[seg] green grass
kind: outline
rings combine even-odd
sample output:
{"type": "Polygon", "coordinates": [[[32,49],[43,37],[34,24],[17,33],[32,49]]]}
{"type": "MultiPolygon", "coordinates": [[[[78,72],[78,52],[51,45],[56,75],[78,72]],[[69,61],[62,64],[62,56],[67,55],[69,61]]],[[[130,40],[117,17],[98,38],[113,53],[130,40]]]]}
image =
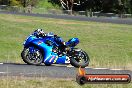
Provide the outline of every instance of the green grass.
{"type": "Polygon", "coordinates": [[[57,4],[53,4],[50,2],[47,1],[49,0],[39,0],[38,5],[37,3],[37,7],[50,9],[59,9],[60,8],[57,4]]]}
{"type": "Polygon", "coordinates": [[[23,48],[22,44],[26,37],[37,28],[43,28],[47,32],[53,32],[58,35],[62,37],[67,41],[69,39],[73,37],[77,37],[80,39],[80,43],[77,47],[81,48],[86,51],[89,55],[91,60],[90,65],[90,67],[101,67],[116,68],[131,69],[132,63],[132,26],[130,25],[103,23],[92,22],[76,21],[71,20],[53,19],[37,17],[23,16],[12,15],[0,14],[0,62],[18,62],[22,63],[23,62],[21,59],[20,54],[23,48]]]}
{"type": "Polygon", "coordinates": [[[65,79],[59,79],[53,78],[55,79],[47,78],[36,78],[38,77],[30,78],[20,77],[22,76],[18,77],[1,77],[0,80],[0,88],[132,88],[132,84],[86,84],[82,86],[78,84],[77,84],[75,80],[65,79]]]}

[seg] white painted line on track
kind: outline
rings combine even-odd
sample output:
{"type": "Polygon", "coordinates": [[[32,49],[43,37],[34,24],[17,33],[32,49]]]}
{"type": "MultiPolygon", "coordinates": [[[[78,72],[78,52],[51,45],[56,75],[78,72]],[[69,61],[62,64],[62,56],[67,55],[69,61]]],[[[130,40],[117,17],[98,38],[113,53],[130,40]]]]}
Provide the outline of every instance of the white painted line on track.
{"type": "Polygon", "coordinates": [[[122,69],[109,69],[112,70],[124,70],[122,69]]]}
{"type": "Polygon", "coordinates": [[[110,69],[108,68],[91,68],[94,69],[110,69]]]}
{"type": "Polygon", "coordinates": [[[93,69],[91,67],[86,67],[84,68],[88,68],[93,69]]]}
{"type": "MultiPolygon", "coordinates": [[[[116,69],[104,68],[96,68],[88,67],[84,67],[87,68],[91,69],[104,70],[114,70],[118,71],[119,70],[124,70],[122,69],[116,69]]],[[[69,65],[66,67],[71,68],[75,66],[73,66],[69,65]]]]}
{"type": "Polygon", "coordinates": [[[0,64],[4,64],[2,63],[0,63],[0,64]]]}
{"type": "Polygon", "coordinates": [[[8,72],[0,72],[0,74],[4,74],[8,72]]]}
{"type": "Polygon", "coordinates": [[[75,67],[70,65],[69,65],[66,67],[75,67]]]}
{"type": "Polygon", "coordinates": [[[63,67],[68,65],[65,65],[55,64],[53,66],[63,67]]]}

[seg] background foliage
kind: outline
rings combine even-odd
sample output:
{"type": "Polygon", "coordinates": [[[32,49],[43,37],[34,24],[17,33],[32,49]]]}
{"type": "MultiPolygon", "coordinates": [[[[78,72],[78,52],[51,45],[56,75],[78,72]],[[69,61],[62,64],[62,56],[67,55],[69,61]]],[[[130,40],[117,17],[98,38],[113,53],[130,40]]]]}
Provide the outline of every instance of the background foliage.
{"type": "MultiPolygon", "coordinates": [[[[72,8],[73,11],[80,11],[91,10],[95,12],[102,12],[106,13],[110,12],[115,13],[126,13],[131,14],[132,12],[132,0],[66,0],[62,0],[63,1],[65,2],[65,5],[67,1],[68,2],[71,3],[73,3],[73,7],[72,8]]],[[[37,7],[35,6],[39,7],[44,8],[42,7],[47,8],[62,8],[61,4],[60,2],[61,0],[4,0],[0,0],[0,5],[18,6],[27,7],[29,5],[34,6],[32,7],[37,7]]],[[[66,6],[69,6],[69,8],[71,4],[69,4],[66,6]]],[[[68,10],[67,8],[66,10],[68,10]]]]}

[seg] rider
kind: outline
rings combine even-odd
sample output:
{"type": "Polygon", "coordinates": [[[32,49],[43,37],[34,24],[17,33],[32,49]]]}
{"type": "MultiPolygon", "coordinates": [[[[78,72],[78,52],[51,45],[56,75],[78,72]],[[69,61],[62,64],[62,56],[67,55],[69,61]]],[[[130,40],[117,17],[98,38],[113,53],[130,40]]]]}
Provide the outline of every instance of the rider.
{"type": "Polygon", "coordinates": [[[44,29],[38,29],[34,31],[33,35],[34,35],[39,38],[40,37],[46,37],[50,36],[54,38],[54,40],[59,46],[59,47],[61,50],[63,52],[67,50],[68,50],[68,49],[65,42],[62,38],[58,36],[53,34],[52,32],[48,33],[46,33],[42,30],[44,29]]]}

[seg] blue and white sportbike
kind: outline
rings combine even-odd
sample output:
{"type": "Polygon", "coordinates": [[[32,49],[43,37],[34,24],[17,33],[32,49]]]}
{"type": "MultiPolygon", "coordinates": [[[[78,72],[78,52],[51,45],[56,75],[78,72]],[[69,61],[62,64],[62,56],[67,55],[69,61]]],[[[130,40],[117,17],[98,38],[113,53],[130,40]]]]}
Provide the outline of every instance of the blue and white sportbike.
{"type": "Polygon", "coordinates": [[[52,34],[49,36],[42,37],[38,37],[33,34],[31,34],[31,35],[27,37],[27,38],[24,42],[24,48],[21,54],[21,56],[24,62],[30,65],[39,65],[43,63],[47,66],[49,66],[53,64],[70,64],[75,67],[80,67],[80,66],[84,68],[84,67],[88,66],[89,62],[89,57],[87,53],[81,49],[75,48],[75,46],[79,43],[79,39],[77,38],[72,38],[67,42],[65,42],[66,46],[64,50],[60,48],[60,46],[55,40],[54,36],[52,36],[52,34]]]}

